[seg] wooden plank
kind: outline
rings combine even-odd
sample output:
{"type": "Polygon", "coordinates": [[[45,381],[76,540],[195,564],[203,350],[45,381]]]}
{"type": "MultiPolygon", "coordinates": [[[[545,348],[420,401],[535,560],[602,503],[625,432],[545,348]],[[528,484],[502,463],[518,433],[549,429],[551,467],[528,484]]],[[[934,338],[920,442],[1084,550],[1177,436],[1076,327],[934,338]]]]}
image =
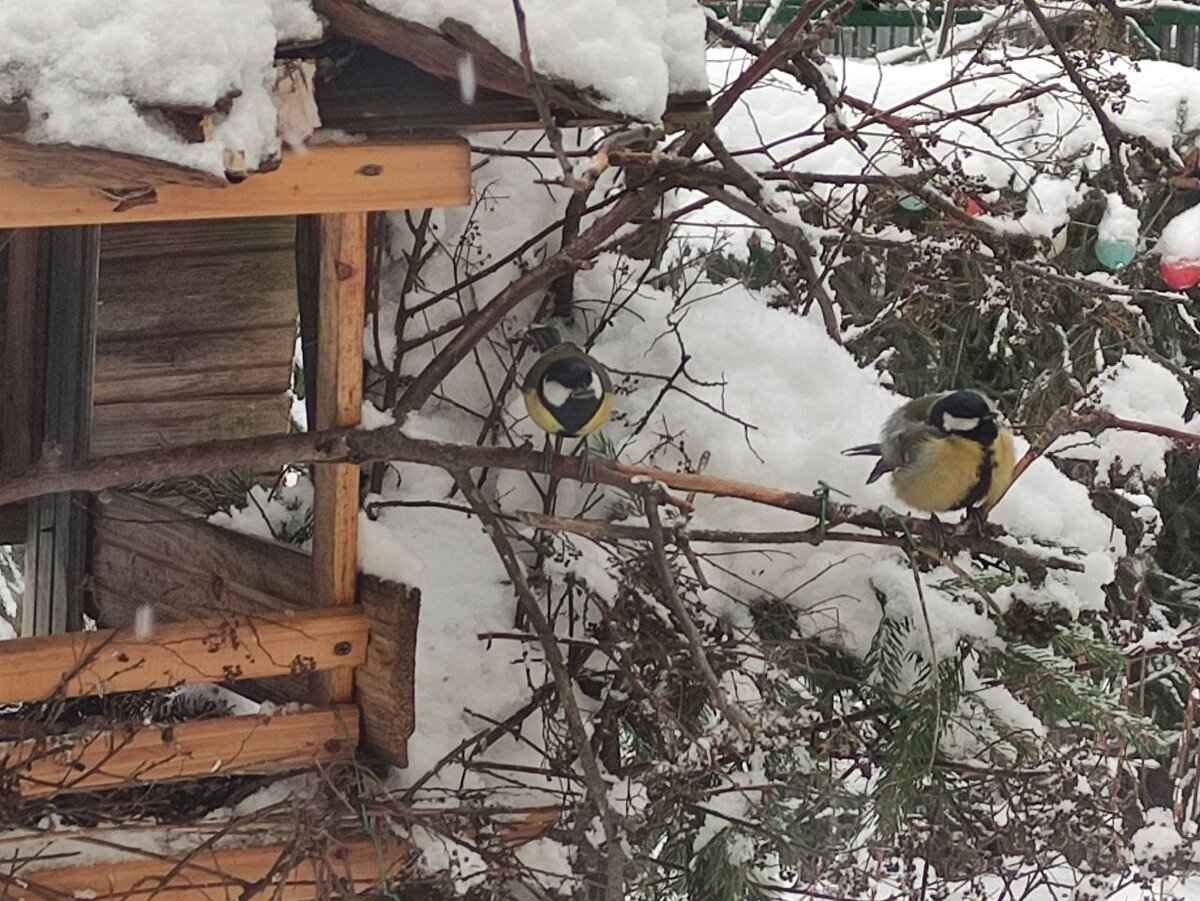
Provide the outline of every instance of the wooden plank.
{"type": "Polygon", "coordinates": [[[293,248],[178,253],[168,262],[154,256],[102,258],[97,332],[102,340],[125,336],[189,335],[288,325],[295,329],[296,305],[293,248]]]}
{"type": "Polygon", "coordinates": [[[388,144],[316,145],[302,154],[286,154],[278,171],[250,176],[245,182],[220,189],[165,184],[157,189],[156,201],[119,210],[110,197],[86,188],[42,189],[14,179],[0,180],[0,228],[228,218],[453,206],[465,205],[470,199],[469,151],[464,141],[447,140],[435,142],[388,144]]]}
{"type": "Polygon", "coordinates": [[[222,254],[232,250],[253,251],[276,249],[287,250],[295,245],[295,219],[291,217],[253,217],[255,218],[108,225],[102,229],[101,266],[111,261],[164,255],[189,258],[213,253],[222,254]]]}
{"type": "Polygon", "coordinates": [[[355,695],[363,711],[363,739],[365,746],[399,768],[407,766],[407,744],[415,728],[415,662],[420,596],[418,590],[365,576],[361,583],[361,601],[369,623],[370,636],[366,662],[354,672],[355,695]]]}
{"type": "Polygon", "coordinates": [[[263,395],[195,397],[173,401],[140,401],[99,404],[95,406],[92,451],[94,457],[146,449],[179,446],[211,440],[239,438],[288,431],[289,399],[284,394],[263,395]]]}
{"type": "Polygon", "coordinates": [[[138,638],[133,629],[91,631],[0,641],[0,704],[39,701],[54,697],[166,688],[184,684],[211,683],[361,665],[366,658],[367,620],[360,607],[340,607],[267,617],[233,616],[160,625],[150,637],[138,638]]]}
{"type": "Polygon", "coordinates": [[[149,724],[132,731],[103,731],[0,744],[7,771],[16,777],[16,790],[24,797],[38,797],[61,792],[165,782],[206,776],[294,771],[351,760],[359,738],[359,712],[352,704],[331,709],[313,710],[285,715],[250,715],[221,717],[169,724],[149,724]]]}
{"type": "Polygon", "coordinates": [[[174,621],[199,609],[246,614],[258,614],[313,606],[310,558],[297,548],[256,539],[191,518],[166,505],[121,492],[109,492],[98,502],[94,545],[97,607],[101,625],[113,628],[132,624],[136,607],[151,603],[164,621],[174,621]],[[130,560],[133,556],[144,561],[144,572],[133,571],[130,560]]]}
{"type": "MultiPolygon", "coordinates": [[[[31,144],[19,139],[0,137],[0,179],[19,179],[28,184],[49,188],[68,186],[83,186],[103,188],[141,187],[168,183],[214,188],[218,188],[227,183],[224,177],[153,158],[97,148],[62,144],[31,144]]],[[[84,222],[43,224],[92,224],[84,222]]]]}
{"type": "Polygon", "coordinates": [[[296,331],[294,321],[282,325],[219,333],[133,337],[103,340],[97,345],[95,402],[99,404],[141,400],[168,400],[190,396],[219,394],[282,394],[289,388],[296,331]]]}
{"type": "Polygon", "coordinates": [[[39,238],[37,231],[23,230],[12,233],[7,250],[7,289],[3,312],[4,328],[0,346],[0,476],[12,477],[25,470],[33,461],[35,448],[37,381],[37,350],[41,344],[39,328],[38,256],[39,238]]]}
{"type": "MultiPolygon", "coordinates": [[[[357,425],[360,420],[363,394],[363,339],[367,260],[367,214],[323,215],[320,221],[317,396],[315,430],[357,425]]],[[[357,595],[358,556],[359,466],[352,464],[314,465],[314,523],[313,538],[314,592],[319,602],[331,606],[353,604],[357,595]]],[[[344,702],[353,696],[352,672],[347,670],[324,677],[316,697],[321,700],[344,702]]]]}
{"type": "MultiPolygon", "coordinates": [[[[285,367],[277,361],[267,366],[178,372],[167,372],[146,377],[120,380],[98,380],[94,388],[96,404],[109,404],[144,401],[164,401],[173,398],[185,399],[207,396],[236,399],[244,395],[280,397],[290,386],[290,355],[285,367]]],[[[97,360],[99,366],[105,363],[102,351],[97,360]]]]}
{"type": "MultiPolygon", "coordinates": [[[[92,226],[48,229],[42,236],[39,254],[44,271],[43,350],[39,364],[40,441],[44,447],[54,447],[57,465],[80,465],[88,459],[92,432],[92,391],[94,380],[95,330],[99,273],[99,228],[92,226]]],[[[28,534],[25,565],[26,587],[22,612],[22,635],[45,635],[83,628],[84,585],[88,567],[89,494],[77,492],[38,497],[28,505],[28,534]]]]}
{"type": "MultiPolygon", "coordinates": [[[[78,867],[19,871],[20,881],[31,886],[26,892],[11,882],[5,886],[5,896],[16,901],[42,901],[51,897],[88,898],[99,901],[223,901],[244,897],[245,886],[269,879],[280,861],[295,857],[295,849],[285,845],[275,844],[245,848],[206,848],[186,855],[133,857],[78,867]]],[[[312,901],[333,897],[343,898],[378,889],[381,875],[397,879],[415,856],[409,848],[386,839],[381,847],[369,838],[351,838],[332,842],[321,857],[303,856],[294,867],[284,869],[275,880],[269,881],[261,895],[274,901],[312,901]]]]}

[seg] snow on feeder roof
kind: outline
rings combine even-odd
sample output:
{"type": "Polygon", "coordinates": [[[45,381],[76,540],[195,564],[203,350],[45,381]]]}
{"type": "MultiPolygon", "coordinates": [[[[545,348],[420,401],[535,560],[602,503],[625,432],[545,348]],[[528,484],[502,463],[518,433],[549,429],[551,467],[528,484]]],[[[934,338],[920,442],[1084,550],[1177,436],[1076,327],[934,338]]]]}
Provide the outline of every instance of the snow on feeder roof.
{"type": "MultiPolygon", "coordinates": [[[[351,104],[348,116],[340,106],[334,128],[377,138],[380,108],[403,112],[401,132],[381,135],[389,140],[444,129],[539,126],[520,52],[514,8],[510,0],[423,2],[411,0],[187,0],[63,0],[39,4],[0,0],[0,175],[45,186],[86,185],[94,188],[170,184],[214,186],[278,166],[284,143],[302,144],[321,121],[322,77],[340,78],[347,57],[358,65],[405,67],[426,80],[417,87],[385,78],[365,109],[351,104]],[[463,108],[473,100],[457,83],[467,58],[483,95],[472,116],[446,116],[446,95],[463,108]],[[316,75],[318,60],[337,60],[316,75]]],[[[707,94],[704,65],[704,14],[689,0],[603,0],[599,5],[578,0],[528,0],[524,5],[533,68],[552,109],[567,122],[661,121],[671,108],[692,104],[702,115],[707,94]]]]}

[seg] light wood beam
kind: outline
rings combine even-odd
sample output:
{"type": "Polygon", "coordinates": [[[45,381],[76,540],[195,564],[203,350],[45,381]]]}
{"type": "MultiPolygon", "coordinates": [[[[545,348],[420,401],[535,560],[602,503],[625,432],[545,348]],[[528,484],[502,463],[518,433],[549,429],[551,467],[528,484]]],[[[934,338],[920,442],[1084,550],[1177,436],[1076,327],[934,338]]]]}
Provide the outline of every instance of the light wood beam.
{"type": "MultiPolygon", "coordinates": [[[[367,259],[367,213],[320,216],[320,262],[319,269],[317,394],[315,430],[355,426],[360,422],[363,393],[363,344],[367,259]]],[[[333,607],[355,603],[357,595],[358,559],[359,466],[352,464],[322,464],[314,467],[314,519],[313,542],[314,586],[318,603],[333,607]]],[[[347,702],[353,699],[353,674],[349,668],[325,675],[314,687],[318,702],[347,702]]]]}
{"type": "Polygon", "coordinates": [[[143,725],[131,733],[122,730],[72,734],[0,745],[5,768],[15,775],[17,792],[29,798],[62,792],[173,781],[207,776],[291,771],[350,760],[359,738],[359,714],[356,706],[344,705],[331,709],[313,710],[284,715],[251,715],[220,717],[180,723],[143,725]]]}
{"type": "Polygon", "coordinates": [[[139,638],[132,629],[102,630],[0,641],[0,704],[41,701],[56,696],[75,697],[87,694],[167,688],[183,684],[211,683],[326,670],[336,667],[361,665],[365,661],[368,626],[362,609],[352,607],[263,617],[236,616],[159,625],[150,636],[139,638]]]}
{"type": "Polygon", "coordinates": [[[317,145],[303,153],[287,152],[280,167],[273,172],[253,174],[243,182],[221,188],[170,184],[160,184],[134,202],[121,202],[118,195],[90,187],[36,187],[14,178],[0,179],[0,228],[254,217],[453,206],[467,204],[470,196],[469,152],[465,141],[447,141],[396,144],[317,145]]]}
{"type": "Polygon", "coordinates": [[[398,875],[413,855],[403,846],[385,839],[381,847],[368,838],[355,838],[332,844],[323,860],[308,858],[286,867],[272,879],[276,867],[296,853],[286,845],[274,844],[245,848],[199,850],[190,855],[138,857],[77,867],[19,871],[19,879],[7,879],[3,889],[4,897],[13,901],[44,901],[49,898],[89,898],[95,901],[216,901],[243,897],[244,886],[270,878],[265,890],[253,894],[276,901],[309,901],[330,897],[330,881],[342,880],[333,897],[350,897],[349,892],[365,892],[379,888],[382,867],[385,875],[398,875]]]}

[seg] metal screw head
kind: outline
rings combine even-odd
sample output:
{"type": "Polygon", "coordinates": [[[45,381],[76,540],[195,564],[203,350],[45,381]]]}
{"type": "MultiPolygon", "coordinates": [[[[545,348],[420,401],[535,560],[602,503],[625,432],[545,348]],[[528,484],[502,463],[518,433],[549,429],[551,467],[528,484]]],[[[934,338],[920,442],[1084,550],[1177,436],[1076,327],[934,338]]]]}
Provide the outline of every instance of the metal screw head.
{"type": "Polygon", "coordinates": [[[350,654],[352,650],[352,643],[349,641],[339,641],[334,646],[333,651],[336,656],[346,656],[350,654]]]}

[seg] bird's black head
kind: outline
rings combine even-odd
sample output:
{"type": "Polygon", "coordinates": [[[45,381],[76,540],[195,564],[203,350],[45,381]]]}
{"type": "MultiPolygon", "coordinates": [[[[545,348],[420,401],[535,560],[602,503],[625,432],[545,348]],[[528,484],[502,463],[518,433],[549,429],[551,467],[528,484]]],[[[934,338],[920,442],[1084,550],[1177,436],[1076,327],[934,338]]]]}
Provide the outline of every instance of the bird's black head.
{"type": "Polygon", "coordinates": [[[552,381],[572,391],[588,388],[592,385],[593,371],[585,359],[578,357],[565,357],[554,362],[547,368],[543,376],[543,381],[552,381]]]}
{"type": "Polygon", "coordinates": [[[969,390],[960,390],[951,393],[936,402],[930,411],[929,424],[947,434],[957,435],[989,445],[998,435],[997,413],[985,397],[977,392],[969,390]]]}

